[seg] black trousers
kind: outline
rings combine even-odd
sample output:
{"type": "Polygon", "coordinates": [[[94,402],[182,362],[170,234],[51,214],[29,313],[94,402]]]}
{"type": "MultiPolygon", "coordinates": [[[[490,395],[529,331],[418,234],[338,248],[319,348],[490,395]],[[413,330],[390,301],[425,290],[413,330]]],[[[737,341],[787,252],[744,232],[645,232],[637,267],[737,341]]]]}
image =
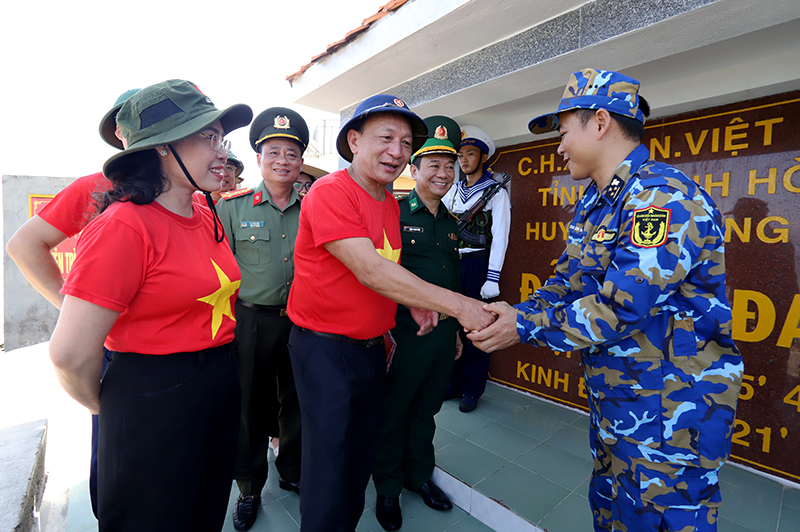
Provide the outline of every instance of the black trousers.
{"type": "MultiPolygon", "coordinates": [[[[92,415],[91,451],[90,464],[89,491],[93,515],[98,516],[97,476],[98,458],[97,460],[99,433],[99,416],[92,415]]],[[[111,358],[111,352],[103,346],[103,355],[101,375],[101,380],[104,375],[111,358]]]]}
{"type": "Polygon", "coordinates": [[[365,492],[378,445],[385,378],[385,349],[382,343],[368,348],[348,344],[345,340],[337,341],[317,336],[295,327],[292,331],[289,344],[302,414],[303,445],[302,486],[300,498],[301,532],[353,532],[364,510],[365,492]]]}
{"type": "Polygon", "coordinates": [[[280,451],[275,463],[276,468],[283,479],[295,483],[301,482],[301,416],[288,348],[289,335],[292,327],[290,319],[276,314],[252,309],[237,301],[235,309],[237,321],[235,330],[236,350],[242,394],[242,400],[238,448],[235,475],[240,492],[246,495],[259,495],[266,484],[268,472],[268,449],[270,436],[278,436],[280,440],[280,451]]]}
{"type": "Polygon", "coordinates": [[[404,487],[414,491],[431,478],[435,465],[435,455],[433,441],[436,428],[434,417],[440,410],[451,373],[456,350],[456,336],[461,327],[453,317],[442,320],[432,332],[422,337],[416,335],[419,328],[407,315],[399,314],[396,327],[391,331],[397,343],[397,350],[387,377],[380,443],[374,465],[372,475],[377,494],[389,497],[399,496],[404,487]]]}
{"type": "Polygon", "coordinates": [[[232,343],[224,346],[197,352],[166,355],[147,355],[114,352],[102,383],[100,398],[98,470],[99,532],[147,532],[184,530],[218,532],[224,523],[233,476],[237,435],[240,393],[232,343]]]}
{"type": "MultiPolygon", "coordinates": [[[[490,355],[476,347],[462,330],[460,334],[464,347],[462,355],[454,364],[449,386],[446,396],[465,395],[477,400],[481,397],[485,390],[488,374],[490,355]]],[[[488,256],[472,258],[467,255],[461,258],[461,281],[462,291],[465,296],[481,300],[480,291],[486,280],[488,269],[488,256]]]]}

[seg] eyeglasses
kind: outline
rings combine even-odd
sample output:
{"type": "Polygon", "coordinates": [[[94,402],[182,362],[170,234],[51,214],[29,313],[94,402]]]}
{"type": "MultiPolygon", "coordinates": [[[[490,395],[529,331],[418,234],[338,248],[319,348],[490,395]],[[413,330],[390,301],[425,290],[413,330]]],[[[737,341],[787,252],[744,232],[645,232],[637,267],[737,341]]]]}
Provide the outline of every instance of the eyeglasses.
{"type": "Polygon", "coordinates": [[[307,183],[299,182],[295,182],[293,185],[295,189],[299,192],[305,189],[306,191],[310,190],[311,187],[313,183],[311,182],[305,182],[307,183]]]}
{"type": "Polygon", "coordinates": [[[230,150],[231,146],[231,142],[229,140],[225,140],[217,134],[207,134],[202,132],[197,134],[211,141],[211,147],[213,151],[222,151],[226,153],[230,150]]]}
{"type": "Polygon", "coordinates": [[[226,171],[230,172],[234,172],[236,171],[236,167],[235,165],[227,164],[224,167],[226,171]]]}

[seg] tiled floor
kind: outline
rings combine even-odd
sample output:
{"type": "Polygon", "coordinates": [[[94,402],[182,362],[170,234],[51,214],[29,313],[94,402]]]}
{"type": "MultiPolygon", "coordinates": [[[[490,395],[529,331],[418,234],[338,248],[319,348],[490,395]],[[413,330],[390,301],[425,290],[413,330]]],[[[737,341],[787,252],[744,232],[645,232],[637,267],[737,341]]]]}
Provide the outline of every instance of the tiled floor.
{"type": "MultiPolygon", "coordinates": [[[[592,464],[588,444],[588,418],[582,414],[491,383],[476,411],[469,414],[460,413],[455,400],[446,402],[437,417],[438,428],[434,442],[440,471],[435,472],[435,479],[451,496],[457,505],[451,512],[436,512],[425,507],[418,496],[405,491],[401,498],[404,520],[402,530],[406,532],[477,532],[495,530],[506,532],[546,530],[552,532],[574,532],[592,530],[591,515],[586,497],[592,464]]],[[[800,530],[800,491],[735,466],[725,465],[720,474],[724,505],[720,511],[719,532],[795,532],[800,530]]],[[[299,531],[299,496],[278,489],[274,468],[262,497],[262,507],[252,531],[299,531]]],[[[86,482],[75,487],[70,493],[66,532],[98,530],[89,506],[86,482]]],[[[358,532],[382,532],[374,513],[375,492],[370,482],[367,492],[365,512],[357,528],[358,532]]],[[[233,531],[232,520],[228,518],[223,531],[233,531]]],[[[234,484],[229,513],[238,494],[234,484]]]]}

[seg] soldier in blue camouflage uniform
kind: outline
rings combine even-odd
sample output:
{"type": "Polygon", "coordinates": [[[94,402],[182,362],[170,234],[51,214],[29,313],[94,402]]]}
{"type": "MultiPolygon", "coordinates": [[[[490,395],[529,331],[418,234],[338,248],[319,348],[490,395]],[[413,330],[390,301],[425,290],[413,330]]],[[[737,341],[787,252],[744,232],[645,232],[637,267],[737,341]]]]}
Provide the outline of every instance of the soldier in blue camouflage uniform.
{"type": "Polygon", "coordinates": [[[592,178],[593,182],[579,202],[569,230],[567,248],[557,263],[555,275],[527,301],[513,307],[501,302],[485,306],[499,316],[494,325],[469,335],[480,348],[491,352],[521,341],[559,351],[582,350],[591,417],[590,442],[595,463],[589,494],[596,530],[661,531],[716,531],[717,509],[721,502],[717,472],[729,455],[732,430],[743,368],[742,359],[731,337],[731,312],[725,293],[724,238],[722,219],[711,197],[683,173],[666,164],[649,160],[649,150],[641,143],[648,106],[638,95],[639,82],[618,73],[588,69],[572,74],[557,112],[532,119],[528,127],[535,135],[557,129],[562,137],[559,150],[573,179],[592,178]]]}

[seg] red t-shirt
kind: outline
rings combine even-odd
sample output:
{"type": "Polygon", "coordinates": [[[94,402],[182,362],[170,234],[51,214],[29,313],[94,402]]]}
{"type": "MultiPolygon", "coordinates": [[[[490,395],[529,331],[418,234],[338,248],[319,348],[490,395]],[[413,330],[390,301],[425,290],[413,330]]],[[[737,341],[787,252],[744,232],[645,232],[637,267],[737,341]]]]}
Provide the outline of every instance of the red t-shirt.
{"type": "Polygon", "coordinates": [[[240,281],[239,268],[227,242],[215,243],[212,214],[209,209],[195,206],[193,218],[185,218],[169,211],[156,202],[146,205],[121,202],[113,204],[87,226],[79,238],[76,258],[71,272],[61,292],[121,313],[109,334],[105,345],[109,350],[159,355],[202,350],[233,341],[235,324],[233,310],[240,281]]]}
{"type": "Polygon", "coordinates": [[[97,213],[95,201],[91,194],[96,192],[101,193],[111,189],[111,184],[101,172],[77,179],[59,193],[46,205],[39,211],[38,216],[63,233],[69,238],[81,232],[97,213]]]}
{"type": "Polygon", "coordinates": [[[344,169],[319,179],[303,200],[294,252],[295,275],[288,301],[288,314],[295,325],[317,331],[339,334],[358,339],[366,339],[382,335],[394,327],[397,304],[362,285],[348,268],[324,248],[323,244],[342,239],[362,237],[370,238],[374,246],[384,256],[398,263],[401,247],[399,207],[394,197],[387,192],[385,201],[377,201],[352,179],[344,169]]]}
{"type": "Polygon", "coordinates": [[[204,206],[202,207],[208,208],[208,204],[204,193],[200,192],[196,192],[192,194],[192,201],[197,205],[204,206]]]}

